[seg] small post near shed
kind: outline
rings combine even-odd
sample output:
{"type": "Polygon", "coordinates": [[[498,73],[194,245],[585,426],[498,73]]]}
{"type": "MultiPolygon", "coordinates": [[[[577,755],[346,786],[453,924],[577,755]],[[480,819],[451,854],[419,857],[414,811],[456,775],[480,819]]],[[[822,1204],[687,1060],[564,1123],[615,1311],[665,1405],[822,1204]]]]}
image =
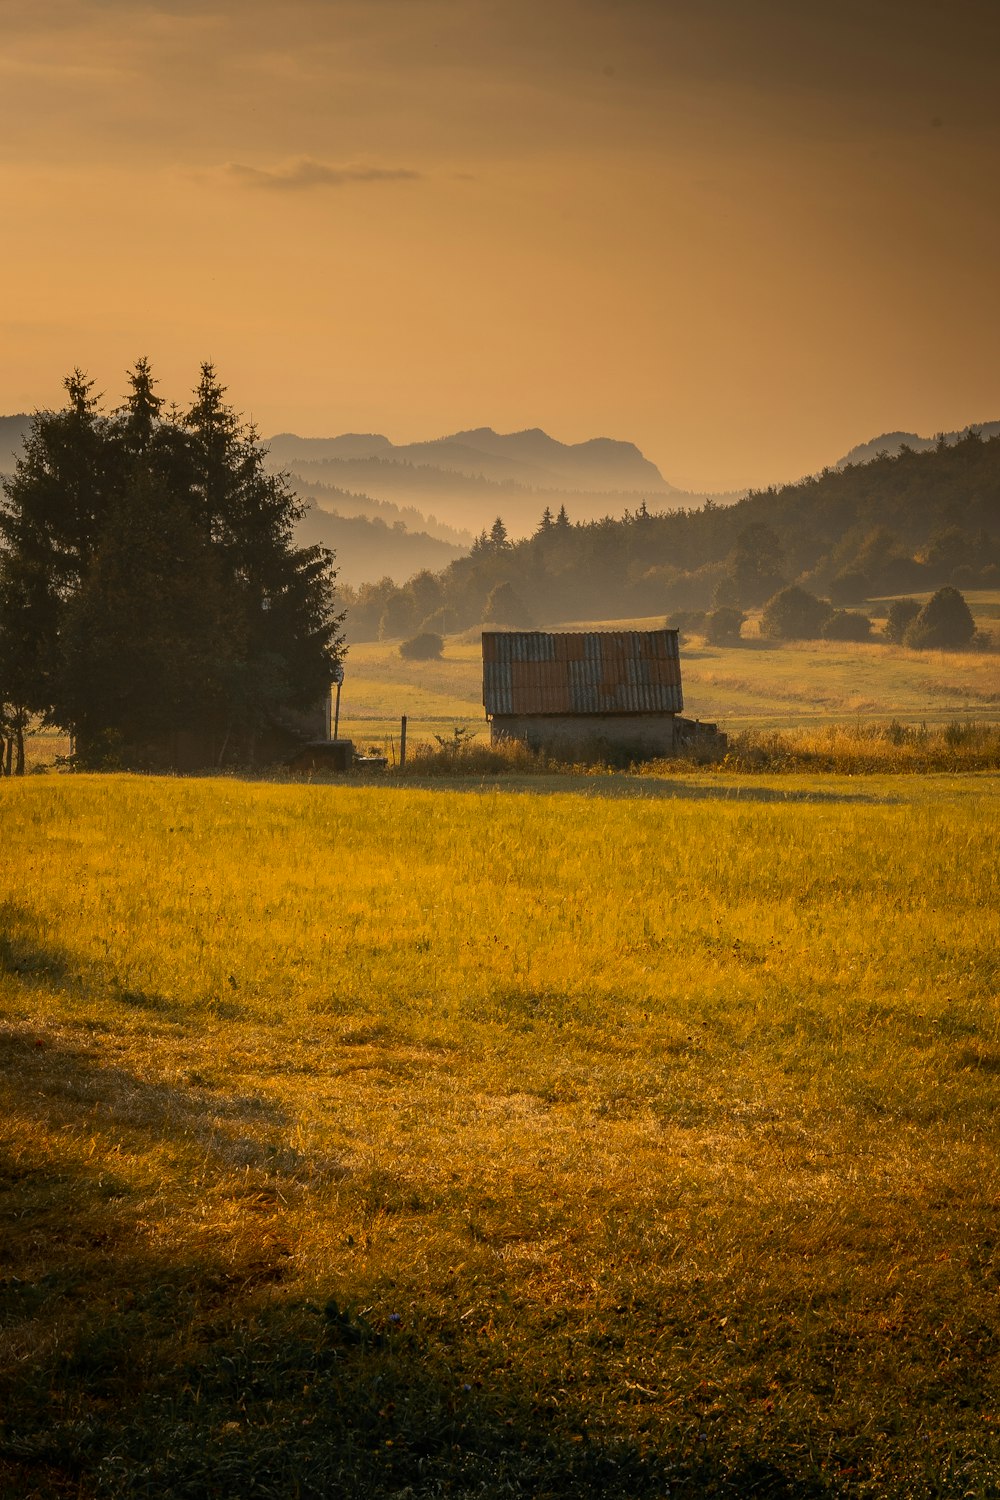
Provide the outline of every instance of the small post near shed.
{"type": "Polygon", "coordinates": [[[339,720],[341,696],[341,692],[344,680],[344,669],[342,664],[338,663],[334,670],[334,681],[336,685],[336,703],[333,733],[331,737],[335,740],[339,739],[339,720]]]}
{"type": "Polygon", "coordinates": [[[346,772],[352,769],[354,754],[353,741],[339,739],[339,722],[341,691],[344,679],[344,669],[339,661],[333,669],[332,680],[322,702],[325,736],[320,740],[310,740],[303,744],[286,764],[292,769],[302,771],[323,770],[337,772],[346,772]],[[334,712],[332,688],[336,684],[336,707],[334,712]]]}
{"type": "Polygon", "coordinates": [[[401,716],[400,745],[400,769],[405,768],[406,754],[407,728],[407,715],[401,716]]]}

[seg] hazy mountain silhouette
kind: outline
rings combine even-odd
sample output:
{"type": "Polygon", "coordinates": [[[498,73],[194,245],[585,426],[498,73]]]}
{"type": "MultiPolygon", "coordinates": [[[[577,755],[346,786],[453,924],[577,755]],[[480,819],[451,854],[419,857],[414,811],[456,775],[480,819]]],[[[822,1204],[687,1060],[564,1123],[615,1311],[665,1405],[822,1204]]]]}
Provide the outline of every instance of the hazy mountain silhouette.
{"type": "Polygon", "coordinates": [[[559,491],[671,493],[673,488],[633,443],[598,437],[578,444],[564,444],[537,428],[504,435],[484,427],[454,433],[434,440],[396,445],[380,434],[345,434],[329,439],[305,439],[290,433],[278,434],[267,441],[274,461],[295,470],[299,464],[329,461],[341,463],[374,460],[421,466],[500,482],[511,481],[533,489],[559,491]]]}
{"type": "Polygon", "coordinates": [[[346,516],[333,513],[309,503],[305,513],[296,525],[296,541],[303,546],[318,544],[331,548],[336,552],[338,576],[341,583],[358,585],[368,579],[390,577],[399,584],[425,568],[436,572],[468,551],[468,547],[451,544],[420,531],[409,531],[401,521],[388,525],[380,517],[346,516]]]}
{"type": "MultiPolygon", "coordinates": [[[[285,432],[268,439],[271,464],[288,472],[301,494],[321,490],[359,493],[372,502],[390,503],[408,515],[416,510],[430,533],[440,535],[443,529],[479,532],[501,514],[512,536],[532,533],[546,507],[556,511],[564,504],[575,519],[591,519],[637,507],[645,500],[671,504],[686,503],[690,498],[670,485],[634,444],[602,437],[575,444],[563,444],[538,428],[504,434],[483,426],[420,442],[394,445],[385,435],[348,433],[330,438],[304,438],[285,432]]],[[[329,508],[348,513],[342,501],[329,508]]],[[[320,504],[326,506],[325,496],[316,494],[320,504]]]]}
{"type": "MultiPolygon", "coordinates": [[[[936,446],[940,437],[926,438],[911,432],[897,431],[888,433],[856,446],[837,462],[834,467],[843,468],[850,464],[861,464],[869,462],[883,452],[895,457],[905,447],[918,451],[926,451],[936,446]]],[[[945,442],[952,446],[974,429],[984,438],[991,438],[1000,434],[1000,421],[971,424],[962,429],[941,434],[945,442]]]]}

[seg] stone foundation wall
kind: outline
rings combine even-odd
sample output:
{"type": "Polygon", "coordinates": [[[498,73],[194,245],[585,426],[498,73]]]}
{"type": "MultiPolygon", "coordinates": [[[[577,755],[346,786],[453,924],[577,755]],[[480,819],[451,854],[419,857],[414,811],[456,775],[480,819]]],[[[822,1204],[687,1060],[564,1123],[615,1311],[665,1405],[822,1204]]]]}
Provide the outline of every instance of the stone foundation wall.
{"type": "Polygon", "coordinates": [[[673,753],[676,741],[676,715],[650,712],[645,714],[573,715],[495,715],[491,720],[491,744],[506,739],[518,740],[533,749],[566,756],[599,754],[603,747],[613,751],[654,757],[673,753]]]}

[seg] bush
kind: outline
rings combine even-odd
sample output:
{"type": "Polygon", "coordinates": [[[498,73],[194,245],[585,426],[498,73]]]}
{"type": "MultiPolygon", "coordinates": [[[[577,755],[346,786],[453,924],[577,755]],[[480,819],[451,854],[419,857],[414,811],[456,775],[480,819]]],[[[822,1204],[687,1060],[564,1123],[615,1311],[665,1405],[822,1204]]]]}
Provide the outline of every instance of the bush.
{"type": "Polygon", "coordinates": [[[839,608],[829,616],[821,627],[821,635],[824,640],[859,642],[869,641],[871,637],[871,621],[867,616],[839,608]]]}
{"type": "Polygon", "coordinates": [[[399,651],[402,657],[409,660],[427,660],[440,658],[443,651],[443,640],[441,635],[434,632],[422,632],[400,644],[399,651]]]}
{"type": "Polygon", "coordinates": [[[819,637],[824,624],[833,611],[830,604],[796,585],[777,592],[765,605],[761,618],[761,635],[766,638],[779,640],[806,639],[815,639],[819,637]]]}
{"type": "Polygon", "coordinates": [[[705,623],[705,632],[707,640],[713,644],[721,645],[739,643],[742,627],[746,618],[742,611],[737,608],[728,606],[720,606],[707,616],[705,623]]]}
{"type": "Polygon", "coordinates": [[[835,576],[830,583],[830,598],[834,605],[841,606],[862,603],[868,598],[871,591],[870,581],[865,573],[856,569],[848,569],[835,576]]]}
{"type": "Polygon", "coordinates": [[[884,630],[884,639],[895,644],[901,644],[905,637],[907,629],[920,613],[920,605],[915,599],[907,597],[892,601],[889,607],[884,630]]]}
{"type": "Polygon", "coordinates": [[[975,622],[963,595],[952,586],[945,586],[934,594],[908,627],[904,638],[905,644],[913,649],[954,649],[969,645],[975,633],[975,622]]]}

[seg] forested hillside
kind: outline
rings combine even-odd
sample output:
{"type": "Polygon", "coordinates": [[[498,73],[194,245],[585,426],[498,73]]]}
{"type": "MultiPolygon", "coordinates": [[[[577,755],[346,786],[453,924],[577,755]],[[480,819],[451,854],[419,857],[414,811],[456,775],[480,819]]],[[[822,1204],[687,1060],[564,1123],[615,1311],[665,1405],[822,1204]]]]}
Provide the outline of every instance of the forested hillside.
{"type": "Polygon", "coordinates": [[[642,505],[620,518],[572,524],[564,511],[544,513],[533,536],[512,544],[502,522],[480,536],[472,552],[438,574],[423,572],[401,589],[387,579],[345,592],[350,638],[394,637],[422,626],[444,630],[462,629],[485,619],[508,625],[550,624],[575,618],[609,618],[710,607],[715,601],[754,607],[784,583],[798,582],[841,603],[953,583],[960,588],[1000,584],[1000,437],[984,440],[973,431],[954,445],[943,441],[926,453],[909,450],[749,495],[734,504],[657,513],[642,505]]]}
{"type": "Polygon", "coordinates": [[[296,524],[295,533],[298,544],[305,546],[320,545],[335,551],[338,561],[338,574],[342,584],[356,584],[375,573],[386,574],[402,582],[421,568],[439,569],[468,550],[422,531],[409,531],[402,521],[389,524],[379,516],[343,515],[304,501],[305,507],[296,524]]]}

